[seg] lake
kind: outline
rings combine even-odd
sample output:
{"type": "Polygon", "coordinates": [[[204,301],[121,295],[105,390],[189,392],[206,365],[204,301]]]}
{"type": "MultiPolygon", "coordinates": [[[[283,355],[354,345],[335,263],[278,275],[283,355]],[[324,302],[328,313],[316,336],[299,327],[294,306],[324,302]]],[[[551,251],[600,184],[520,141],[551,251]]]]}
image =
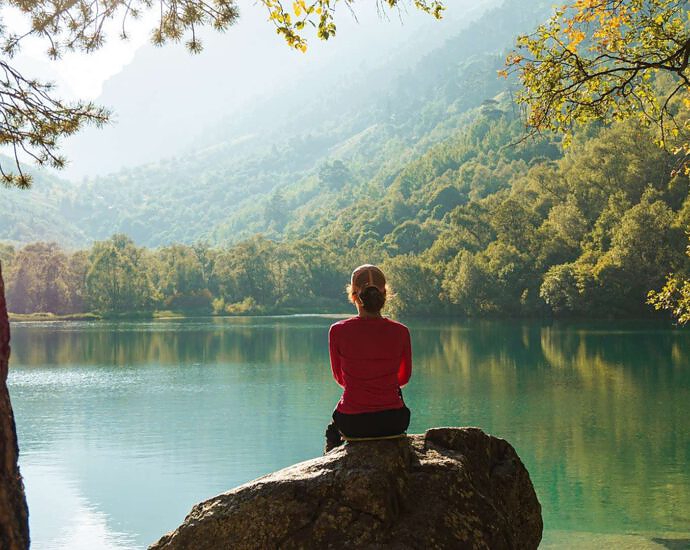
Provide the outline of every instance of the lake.
{"type": "MultiPolygon", "coordinates": [[[[33,549],[127,549],[144,547],[181,522],[193,504],[266,473],[322,454],[324,429],[340,393],[330,374],[326,334],[333,317],[301,316],[142,322],[13,323],[9,384],[19,434],[20,464],[27,491],[33,549]]],[[[528,468],[543,509],[545,527],[543,548],[690,548],[690,331],[650,322],[544,323],[539,322],[418,320],[407,323],[412,333],[414,371],[404,396],[413,413],[410,432],[419,433],[432,426],[477,426],[512,443],[528,468]]]]}

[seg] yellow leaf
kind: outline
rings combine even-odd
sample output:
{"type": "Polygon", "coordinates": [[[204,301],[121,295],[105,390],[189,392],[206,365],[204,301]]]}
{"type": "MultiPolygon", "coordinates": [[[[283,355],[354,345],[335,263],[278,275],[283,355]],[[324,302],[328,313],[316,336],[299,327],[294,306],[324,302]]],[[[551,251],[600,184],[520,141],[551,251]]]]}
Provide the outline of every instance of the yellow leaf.
{"type": "Polygon", "coordinates": [[[585,36],[584,32],[577,30],[573,30],[570,34],[571,42],[567,45],[567,49],[572,52],[574,52],[578,45],[584,40],[585,36]]]}

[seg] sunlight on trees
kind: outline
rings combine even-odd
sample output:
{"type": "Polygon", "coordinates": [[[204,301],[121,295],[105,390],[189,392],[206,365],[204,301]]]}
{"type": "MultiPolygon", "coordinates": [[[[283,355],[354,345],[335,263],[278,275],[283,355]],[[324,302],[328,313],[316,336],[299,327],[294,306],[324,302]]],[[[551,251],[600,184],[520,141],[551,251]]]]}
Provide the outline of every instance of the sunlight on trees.
{"type": "Polygon", "coordinates": [[[658,143],[688,155],[688,117],[679,116],[679,105],[690,103],[690,72],[688,68],[690,53],[690,28],[688,24],[686,3],[673,0],[577,0],[572,4],[558,9],[548,22],[538,27],[532,34],[518,37],[516,51],[507,57],[505,74],[516,72],[524,88],[518,92],[517,101],[525,107],[528,126],[536,130],[553,130],[570,135],[575,124],[597,120],[606,122],[634,118],[645,124],[655,124],[659,131],[658,143]],[[659,79],[663,74],[672,76],[671,82],[664,85],[659,79]]]}
{"type": "MultiPolygon", "coordinates": [[[[532,133],[547,130],[563,133],[565,146],[569,143],[576,126],[598,121],[609,123],[629,119],[636,119],[641,125],[655,129],[654,142],[675,155],[674,172],[690,173],[690,27],[686,2],[671,0],[578,0],[557,10],[552,17],[532,33],[518,37],[516,50],[508,56],[503,74],[516,73],[522,85],[516,99],[526,110],[526,123],[532,133]]],[[[678,275],[669,275],[663,290],[649,293],[649,302],[657,309],[668,309],[682,324],[690,319],[690,282],[678,275]]],[[[548,278],[550,288],[554,285],[554,274],[548,278]]]]}

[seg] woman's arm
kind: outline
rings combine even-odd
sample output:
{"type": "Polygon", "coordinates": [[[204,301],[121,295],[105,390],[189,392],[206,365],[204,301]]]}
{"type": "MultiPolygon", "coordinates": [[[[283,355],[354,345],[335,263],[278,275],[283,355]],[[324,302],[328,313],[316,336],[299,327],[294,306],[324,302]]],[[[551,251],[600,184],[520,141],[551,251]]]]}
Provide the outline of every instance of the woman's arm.
{"type": "Polygon", "coordinates": [[[342,387],[344,387],[344,378],[340,362],[340,356],[338,351],[337,340],[335,325],[330,327],[329,334],[329,348],[331,368],[335,381],[342,387]]]}
{"type": "Polygon", "coordinates": [[[398,372],[398,383],[400,387],[402,387],[407,384],[411,376],[412,364],[412,359],[411,344],[409,330],[405,328],[403,336],[403,351],[398,372]]]}

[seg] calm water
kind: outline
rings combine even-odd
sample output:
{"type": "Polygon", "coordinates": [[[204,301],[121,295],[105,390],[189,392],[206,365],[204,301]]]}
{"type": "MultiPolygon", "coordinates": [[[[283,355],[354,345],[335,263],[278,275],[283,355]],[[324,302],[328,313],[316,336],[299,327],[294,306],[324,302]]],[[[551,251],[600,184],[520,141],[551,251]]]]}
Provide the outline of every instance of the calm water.
{"type": "MultiPolygon", "coordinates": [[[[13,324],[13,352],[9,382],[18,426],[22,467],[29,501],[34,549],[142,548],[179,524],[194,503],[268,472],[321,454],[323,429],[339,394],[329,370],[326,342],[329,317],[293,317],[125,323],[13,324]]],[[[559,324],[475,322],[411,322],[415,371],[404,396],[413,412],[411,432],[442,425],[473,425],[510,440],[528,467],[541,502],[545,523],[544,548],[688,548],[690,539],[690,332],[644,323],[559,324]]]]}

